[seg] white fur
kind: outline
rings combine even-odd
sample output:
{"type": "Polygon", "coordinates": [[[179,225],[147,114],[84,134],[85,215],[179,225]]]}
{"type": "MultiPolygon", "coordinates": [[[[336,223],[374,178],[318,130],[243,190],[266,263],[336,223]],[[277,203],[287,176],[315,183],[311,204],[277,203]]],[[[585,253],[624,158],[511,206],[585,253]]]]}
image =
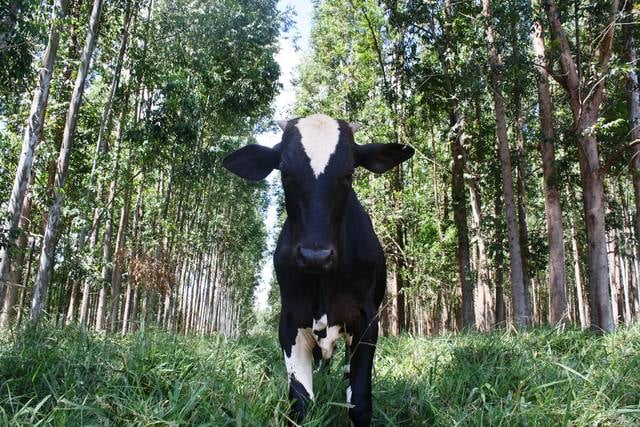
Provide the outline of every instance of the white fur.
{"type": "Polygon", "coordinates": [[[327,326],[327,316],[328,315],[324,314],[318,320],[314,319],[312,329],[315,331],[320,331],[326,328],[327,326]]]}
{"type": "Polygon", "coordinates": [[[289,382],[292,374],[298,382],[300,382],[307,392],[312,400],[314,399],[313,388],[313,380],[312,375],[313,363],[312,350],[315,344],[314,336],[310,328],[298,328],[294,345],[292,345],[291,352],[291,357],[287,357],[286,352],[284,355],[289,382]]]}
{"type": "Polygon", "coordinates": [[[334,349],[337,341],[342,334],[340,332],[340,325],[335,325],[327,328],[326,337],[317,340],[318,344],[322,351],[322,355],[325,360],[331,358],[334,349]]]}
{"type": "Polygon", "coordinates": [[[352,393],[351,386],[348,386],[347,390],[346,391],[346,396],[347,404],[351,405],[351,401],[352,393]]]}
{"type": "Polygon", "coordinates": [[[315,177],[318,178],[325,170],[331,156],[334,153],[337,146],[340,134],[339,125],[337,121],[323,114],[315,114],[313,115],[299,119],[296,125],[301,136],[301,142],[310,162],[311,167],[315,177]]]}

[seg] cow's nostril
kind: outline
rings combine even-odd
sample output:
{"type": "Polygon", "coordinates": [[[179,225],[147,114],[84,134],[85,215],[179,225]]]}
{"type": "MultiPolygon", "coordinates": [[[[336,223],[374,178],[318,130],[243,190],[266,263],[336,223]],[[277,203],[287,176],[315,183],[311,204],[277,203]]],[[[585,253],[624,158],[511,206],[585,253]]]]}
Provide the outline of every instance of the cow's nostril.
{"type": "Polygon", "coordinates": [[[321,269],[329,267],[333,260],[335,254],[333,248],[326,248],[312,247],[300,245],[297,249],[297,261],[301,267],[313,269],[321,269]]]}

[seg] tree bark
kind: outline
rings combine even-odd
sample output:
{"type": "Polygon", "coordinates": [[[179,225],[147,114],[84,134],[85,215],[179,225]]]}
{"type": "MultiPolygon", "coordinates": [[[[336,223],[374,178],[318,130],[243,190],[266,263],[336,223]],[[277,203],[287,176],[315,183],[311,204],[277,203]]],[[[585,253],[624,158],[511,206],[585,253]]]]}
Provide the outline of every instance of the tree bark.
{"type": "Polygon", "coordinates": [[[43,311],[52,268],[55,238],[60,218],[62,198],[62,192],[67,175],[72,144],[76,128],[79,109],[81,105],[84,86],[95,44],[101,8],[103,0],[95,0],[92,9],[88,31],[68,112],[62,144],[58,160],[54,191],[54,200],[49,210],[49,215],[41,252],[40,262],[32,299],[30,321],[37,322],[43,311]]]}
{"type": "Polygon", "coordinates": [[[498,53],[495,47],[490,0],[483,0],[483,14],[487,20],[486,34],[489,52],[490,73],[490,80],[493,86],[492,93],[496,118],[496,133],[499,145],[504,200],[510,258],[513,314],[515,324],[519,327],[525,327],[530,325],[529,310],[527,303],[526,291],[522,261],[520,236],[517,222],[514,195],[513,180],[505,113],[501,87],[502,83],[499,69],[501,65],[498,53]]]}
{"type": "MultiPolygon", "coordinates": [[[[16,247],[17,251],[14,257],[11,261],[12,266],[9,272],[9,282],[6,288],[5,296],[2,313],[0,320],[0,328],[8,328],[16,314],[16,305],[18,293],[18,288],[21,286],[23,277],[22,272],[25,252],[28,244],[28,231],[31,223],[32,197],[29,193],[23,203],[18,229],[22,230],[16,242],[16,247]]],[[[28,186],[31,186],[35,177],[34,171],[32,171],[28,186]]]]}
{"type": "Polygon", "coordinates": [[[30,320],[36,324],[43,312],[50,279],[53,260],[54,245],[62,206],[62,192],[69,168],[69,160],[71,153],[71,146],[75,134],[85,81],[95,46],[98,26],[100,19],[100,11],[102,7],[102,0],[94,0],[87,35],[78,73],[69,106],[65,128],[57,164],[54,191],[54,200],[49,210],[49,216],[44,236],[40,258],[40,262],[32,299],[30,320]]]}
{"type": "Polygon", "coordinates": [[[475,316],[477,328],[482,331],[489,331],[494,325],[490,292],[488,285],[488,267],[485,244],[485,240],[481,230],[482,218],[482,208],[480,188],[475,181],[471,181],[469,185],[473,225],[476,230],[477,258],[477,276],[474,301],[475,309],[475,316]]]}
{"type": "MultiPolygon", "coordinates": [[[[504,258],[502,250],[504,242],[504,233],[501,224],[496,224],[495,237],[496,252],[494,261],[495,263],[495,276],[494,281],[496,298],[495,301],[495,327],[505,327],[507,318],[505,309],[504,290],[503,284],[504,282],[504,258]]],[[[494,211],[494,217],[500,218],[504,208],[500,190],[500,180],[496,178],[495,188],[494,211]]]]}
{"type": "Polygon", "coordinates": [[[119,308],[119,304],[123,265],[125,248],[131,198],[131,193],[128,187],[125,196],[124,206],[122,207],[117,234],[115,252],[115,257],[111,280],[111,300],[110,323],[110,331],[113,333],[117,331],[117,327],[119,308]]]}
{"type": "MultiPolygon", "coordinates": [[[[626,90],[628,101],[628,121],[630,130],[629,133],[631,142],[640,140],[640,89],[637,68],[637,56],[632,25],[623,25],[623,34],[625,38],[625,46],[627,61],[630,66],[629,74],[626,86],[626,90]]],[[[640,237],[640,144],[636,144],[631,149],[631,174],[634,191],[635,214],[634,221],[635,233],[636,237],[640,237]]],[[[640,242],[636,242],[635,248],[636,257],[640,259],[640,242]]],[[[636,277],[636,282],[640,281],[640,277],[636,277]]]]}
{"type": "MultiPolygon", "coordinates": [[[[15,234],[19,226],[20,217],[30,177],[36,148],[39,143],[46,110],[53,71],[53,67],[56,59],[59,44],[60,30],[68,10],[68,0],[56,0],[52,7],[50,32],[47,46],[38,76],[38,85],[34,94],[23,138],[21,152],[12,190],[8,204],[8,218],[4,223],[2,228],[7,230],[9,243],[15,238],[15,234]]],[[[5,284],[10,270],[11,244],[4,248],[0,248],[0,301],[4,297],[5,284]]]]}
{"type": "Polygon", "coordinates": [[[564,75],[562,82],[569,96],[569,103],[572,111],[574,128],[577,138],[580,172],[583,190],[584,214],[587,234],[588,252],[589,292],[591,328],[597,331],[611,332],[615,329],[611,305],[605,224],[604,172],[600,166],[597,140],[593,134],[592,129],[599,117],[599,108],[604,97],[605,83],[605,74],[610,62],[615,24],[618,11],[618,0],[612,0],[608,24],[598,45],[595,68],[599,74],[595,76],[598,82],[587,90],[583,90],[578,68],[573,60],[569,44],[554,1],[544,0],[545,10],[551,26],[553,38],[559,45],[560,53],[560,64],[564,75]]]}
{"type": "Polygon", "coordinates": [[[540,147],[543,169],[543,187],[545,198],[545,208],[547,228],[547,239],[549,247],[549,281],[550,303],[550,323],[554,325],[567,323],[569,319],[567,308],[565,273],[565,259],[561,203],[560,193],[558,187],[558,178],[555,166],[555,136],[552,113],[552,103],[549,85],[548,66],[545,49],[542,23],[537,19],[533,25],[532,39],[536,59],[537,85],[540,125],[542,137],[540,147]]]}
{"type": "Polygon", "coordinates": [[[576,291],[576,295],[580,324],[582,329],[586,329],[588,325],[587,320],[587,314],[585,305],[585,301],[582,282],[583,282],[582,275],[582,271],[580,259],[580,251],[576,234],[575,228],[571,222],[570,227],[572,247],[574,262],[574,276],[576,291]]]}

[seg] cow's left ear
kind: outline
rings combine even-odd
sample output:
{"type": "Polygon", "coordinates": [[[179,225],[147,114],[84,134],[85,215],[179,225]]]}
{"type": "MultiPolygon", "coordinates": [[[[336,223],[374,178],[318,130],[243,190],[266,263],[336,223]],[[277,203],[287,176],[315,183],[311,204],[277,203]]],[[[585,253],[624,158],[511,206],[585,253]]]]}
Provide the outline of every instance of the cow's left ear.
{"type": "Polygon", "coordinates": [[[375,144],[356,145],[355,154],[355,158],[356,166],[361,166],[374,173],[383,173],[391,169],[397,165],[407,160],[413,156],[415,150],[409,146],[395,143],[387,144],[375,144]]]}
{"type": "Polygon", "coordinates": [[[223,166],[230,171],[243,178],[252,181],[259,181],[263,179],[275,169],[277,169],[280,161],[280,155],[279,150],[255,144],[251,144],[237,150],[228,155],[223,161],[223,166]]]}

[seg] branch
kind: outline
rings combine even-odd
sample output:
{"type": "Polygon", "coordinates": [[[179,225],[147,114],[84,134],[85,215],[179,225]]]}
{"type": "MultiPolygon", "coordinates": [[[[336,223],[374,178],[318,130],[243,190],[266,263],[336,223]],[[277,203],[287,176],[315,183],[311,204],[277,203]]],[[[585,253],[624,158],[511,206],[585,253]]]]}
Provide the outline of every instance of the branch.
{"type": "Polygon", "coordinates": [[[609,22],[601,42],[598,46],[597,53],[597,65],[602,77],[599,79],[594,88],[593,95],[588,106],[592,109],[597,109],[600,105],[604,94],[605,86],[604,82],[607,74],[612,53],[613,39],[618,11],[618,0],[613,0],[611,6],[609,22]]]}
{"type": "Polygon", "coordinates": [[[572,57],[566,32],[560,20],[558,11],[554,0],[544,0],[543,2],[545,11],[550,24],[553,39],[559,42],[561,51],[560,56],[560,64],[566,79],[566,87],[573,101],[577,105],[581,104],[578,96],[579,84],[579,79],[576,65],[572,57]]]}
{"type": "Polygon", "coordinates": [[[534,67],[541,68],[559,84],[566,90],[568,91],[569,89],[567,82],[566,75],[556,73],[552,68],[544,64],[533,61],[532,64],[534,67]]]}
{"type": "Polygon", "coordinates": [[[603,176],[607,174],[612,165],[623,155],[626,150],[640,144],[640,139],[636,139],[628,144],[621,147],[607,159],[605,163],[601,169],[601,173],[603,176]]]}
{"type": "MultiPolygon", "coordinates": [[[[389,92],[388,84],[382,52],[379,44],[372,24],[363,6],[359,8],[363,16],[367,23],[367,25],[372,37],[375,50],[376,50],[381,71],[382,75],[383,83],[384,88],[386,93],[385,94],[389,92]]],[[[357,9],[352,0],[349,0],[349,3],[354,10],[358,10],[357,9]]]]}

